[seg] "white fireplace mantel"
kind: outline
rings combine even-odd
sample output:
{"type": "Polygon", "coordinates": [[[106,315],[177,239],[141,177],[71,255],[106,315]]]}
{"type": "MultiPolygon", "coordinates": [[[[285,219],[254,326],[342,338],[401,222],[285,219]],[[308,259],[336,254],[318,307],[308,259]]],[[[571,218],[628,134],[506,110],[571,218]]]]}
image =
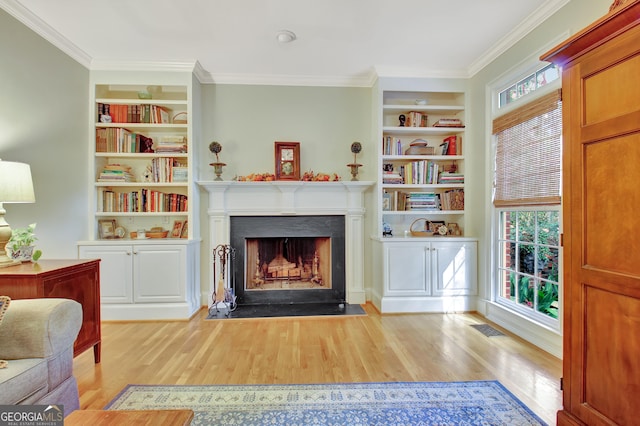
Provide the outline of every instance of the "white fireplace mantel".
{"type": "MultiPolygon", "coordinates": [[[[210,264],[213,264],[213,249],[221,244],[229,244],[230,216],[318,215],[345,215],[345,249],[346,299],[347,303],[358,304],[365,303],[364,276],[364,193],[374,182],[364,181],[311,182],[293,181],[249,182],[227,181],[197,181],[198,185],[209,193],[209,205],[208,209],[210,246],[209,248],[210,264]]],[[[205,300],[209,300],[214,288],[214,277],[209,278],[209,295],[203,295],[205,300]]]]}

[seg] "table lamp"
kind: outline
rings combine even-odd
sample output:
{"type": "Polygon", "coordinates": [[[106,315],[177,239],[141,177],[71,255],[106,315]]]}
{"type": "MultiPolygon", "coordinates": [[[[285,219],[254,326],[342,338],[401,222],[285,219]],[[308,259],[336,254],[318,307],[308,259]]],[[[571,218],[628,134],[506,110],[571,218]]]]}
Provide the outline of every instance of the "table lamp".
{"type": "Polygon", "coordinates": [[[21,262],[8,257],[5,248],[12,235],[12,231],[4,216],[6,212],[3,205],[5,203],[31,203],[35,202],[35,198],[30,167],[28,164],[15,162],[3,161],[0,158],[0,268],[11,266],[21,262]]]}

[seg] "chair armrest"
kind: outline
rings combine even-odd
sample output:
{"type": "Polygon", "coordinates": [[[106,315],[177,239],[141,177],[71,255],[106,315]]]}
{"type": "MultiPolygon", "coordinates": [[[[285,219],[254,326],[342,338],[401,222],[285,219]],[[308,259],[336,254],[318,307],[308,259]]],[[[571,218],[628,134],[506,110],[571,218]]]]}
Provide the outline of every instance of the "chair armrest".
{"type": "Polygon", "coordinates": [[[78,334],[82,324],[82,306],[74,300],[57,298],[43,298],[41,299],[34,299],[12,300],[6,313],[0,325],[0,359],[47,358],[72,346],[78,334]]]}

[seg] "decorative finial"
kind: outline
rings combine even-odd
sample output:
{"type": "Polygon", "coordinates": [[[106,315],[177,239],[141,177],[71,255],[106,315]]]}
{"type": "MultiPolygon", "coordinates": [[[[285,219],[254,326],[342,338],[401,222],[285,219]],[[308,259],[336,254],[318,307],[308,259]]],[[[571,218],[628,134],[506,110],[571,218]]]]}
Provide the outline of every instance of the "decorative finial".
{"type": "Polygon", "coordinates": [[[216,155],[216,162],[219,162],[219,155],[217,155],[221,152],[222,148],[221,144],[218,142],[216,141],[214,141],[210,143],[209,147],[210,151],[216,155]]]}

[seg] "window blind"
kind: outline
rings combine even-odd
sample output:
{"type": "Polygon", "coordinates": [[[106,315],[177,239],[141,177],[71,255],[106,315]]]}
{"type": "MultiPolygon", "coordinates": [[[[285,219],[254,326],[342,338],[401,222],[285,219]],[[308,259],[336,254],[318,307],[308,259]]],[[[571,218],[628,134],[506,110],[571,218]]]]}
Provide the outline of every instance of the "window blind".
{"type": "Polygon", "coordinates": [[[560,90],[553,92],[495,119],[493,123],[493,133],[496,139],[496,149],[493,204],[498,207],[559,204],[561,200],[562,115],[560,90]]]}

